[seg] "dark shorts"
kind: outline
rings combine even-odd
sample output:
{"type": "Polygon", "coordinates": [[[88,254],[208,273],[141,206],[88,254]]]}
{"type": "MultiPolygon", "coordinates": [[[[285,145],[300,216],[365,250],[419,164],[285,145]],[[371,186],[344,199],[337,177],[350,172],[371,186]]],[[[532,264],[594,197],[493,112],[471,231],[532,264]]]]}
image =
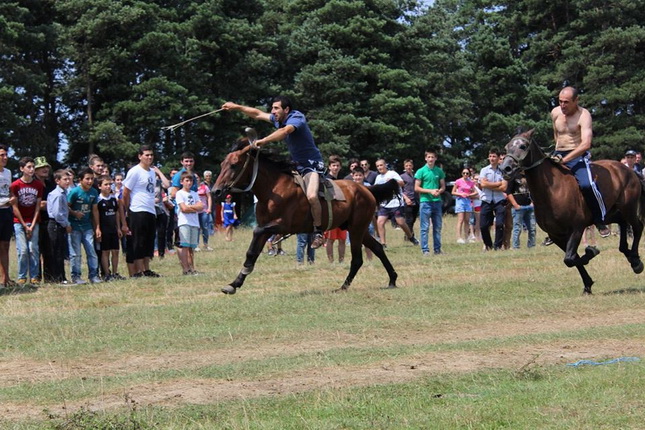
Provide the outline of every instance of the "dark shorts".
{"type": "Polygon", "coordinates": [[[379,207],[378,214],[379,217],[384,216],[390,219],[396,218],[400,218],[404,217],[402,207],[390,208],[379,207]]]}
{"type": "Polygon", "coordinates": [[[120,246],[118,234],[114,234],[102,234],[101,240],[99,243],[97,240],[97,249],[101,251],[119,250],[120,246]]]}
{"type": "Polygon", "coordinates": [[[315,172],[321,175],[324,173],[325,166],[323,161],[319,161],[307,160],[308,161],[300,162],[296,163],[296,169],[300,174],[303,178],[307,173],[315,172]]]}
{"type": "Polygon", "coordinates": [[[11,239],[14,231],[13,222],[13,212],[11,208],[4,208],[0,210],[0,241],[5,242],[9,242],[11,239]]]}
{"type": "Polygon", "coordinates": [[[131,212],[129,218],[129,227],[132,234],[131,238],[132,242],[131,252],[132,250],[132,260],[137,260],[145,258],[152,258],[154,253],[154,246],[156,231],[156,216],[148,212],[131,212]]]}

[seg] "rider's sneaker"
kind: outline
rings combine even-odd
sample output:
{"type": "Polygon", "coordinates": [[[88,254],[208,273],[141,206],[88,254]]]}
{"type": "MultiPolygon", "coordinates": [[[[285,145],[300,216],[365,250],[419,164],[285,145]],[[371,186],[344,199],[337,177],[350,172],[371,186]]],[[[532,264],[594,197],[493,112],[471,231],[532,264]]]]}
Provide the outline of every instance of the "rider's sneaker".
{"type": "Polygon", "coordinates": [[[548,235],[541,244],[543,246],[549,246],[553,244],[554,243],[550,237],[548,235]]]}
{"type": "Polygon", "coordinates": [[[414,235],[408,240],[412,243],[412,245],[418,246],[419,245],[419,241],[416,239],[414,235]]]}
{"type": "Polygon", "coordinates": [[[598,223],[600,224],[596,224],[596,228],[598,229],[598,234],[599,232],[600,237],[605,238],[609,237],[611,235],[611,231],[607,225],[598,223]]]}
{"type": "Polygon", "coordinates": [[[272,248],[269,249],[268,254],[270,256],[275,256],[276,254],[276,249],[272,247],[272,248]]]}
{"type": "Polygon", "coordinates": [[[314,249],[320,248],[324,243],[324,237],[322,231],[315,231],[313,234],[313,239],[311,244],[311,248],[314,249]]]}

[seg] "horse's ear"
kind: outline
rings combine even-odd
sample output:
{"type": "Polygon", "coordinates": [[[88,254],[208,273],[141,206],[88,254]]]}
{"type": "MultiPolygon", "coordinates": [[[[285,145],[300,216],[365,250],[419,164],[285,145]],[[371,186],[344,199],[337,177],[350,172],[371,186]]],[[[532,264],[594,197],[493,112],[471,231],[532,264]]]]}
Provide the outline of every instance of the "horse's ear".
{"type": "Polygon", "coordinates": [[[528,139],[530,139],[532,136],[535,130],[536,129],[531,129],[527,131],[523,133],[522,132],[522,136],[528,139]]]}

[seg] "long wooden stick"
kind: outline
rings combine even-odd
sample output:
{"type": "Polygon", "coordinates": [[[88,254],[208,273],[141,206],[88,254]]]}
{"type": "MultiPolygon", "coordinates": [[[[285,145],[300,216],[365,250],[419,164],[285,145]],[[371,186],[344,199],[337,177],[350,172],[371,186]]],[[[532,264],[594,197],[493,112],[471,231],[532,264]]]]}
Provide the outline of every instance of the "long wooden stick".
{"type": "Polygon", "coordinates": [[[221,108],[216,110],[194,117],[189,119],[169,126],[165,126],[160,129],[164,130],[168,130],[171,131],[186,124],[187,123],[192,121],[203,117],[208,116],[221,111],[225,109],[221,108]]]}

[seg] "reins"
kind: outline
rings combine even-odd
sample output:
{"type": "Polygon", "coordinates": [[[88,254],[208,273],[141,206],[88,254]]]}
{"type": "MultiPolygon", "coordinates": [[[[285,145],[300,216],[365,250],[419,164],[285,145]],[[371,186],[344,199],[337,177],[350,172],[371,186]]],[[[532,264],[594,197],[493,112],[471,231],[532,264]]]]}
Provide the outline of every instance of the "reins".
{"type": "Polygon", "coordinates": [[[229,186],[230,191],[238,193],[239,192],[247,192],[251,190],[254,185],[257,178],[259,163],[259,149],[258,147],[256,156],[250,155],[250,148],[247,152],[248,156],[244,164],[237,177],[233,180],[229,186]],[[253,171],[251,181],[245,189],[236,188],[234,187],[239,181],[243,175],[246,169],[250,162],[251,158],[255,159],[254,160],[253,165],[253,171]]]}

